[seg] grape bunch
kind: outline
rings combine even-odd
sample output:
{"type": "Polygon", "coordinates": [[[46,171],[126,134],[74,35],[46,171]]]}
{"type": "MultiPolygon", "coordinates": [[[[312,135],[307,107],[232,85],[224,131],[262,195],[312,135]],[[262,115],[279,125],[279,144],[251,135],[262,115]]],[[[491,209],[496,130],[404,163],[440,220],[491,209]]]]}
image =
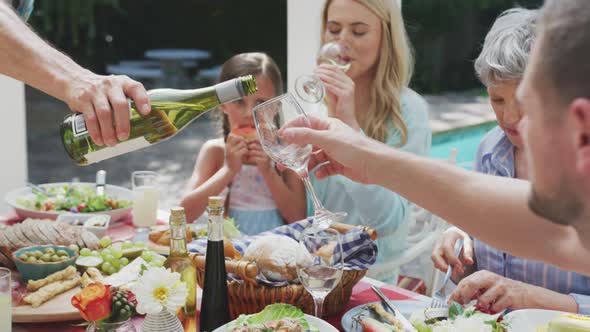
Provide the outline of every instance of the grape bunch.
{"type": "Polygon", "coordinates": [[[117,288],[111,287],[110,289],[112,296],[112,301],[111,314],[108,321],[115,322],[119,322],[127,320],[135,314],[135,304],[136,306],[135,296],[131,292],[118,290],[117,288]]]}
{"type": "Polygon", "coordinates": [[[145,243],[141,242],[136,242],[126,241],[118,248],[112,246],[112,240],[107,236],[100,239],[100,244],[103,249],[90,251],[92,250],[85,248],[81,249],[79,253],[81,257],[95,257],[101,259],[96,261],[101,263],[97,266],[104,274],[111,275],[118,272],[124,267],[130,263],[129,257],[126,257],[126,253],[135,253],[133,259],[141,253],[141,257],[152,266],[160,267],[164,265],[165,257],[156,253],[151,252],[145,248],[145,243]]]}

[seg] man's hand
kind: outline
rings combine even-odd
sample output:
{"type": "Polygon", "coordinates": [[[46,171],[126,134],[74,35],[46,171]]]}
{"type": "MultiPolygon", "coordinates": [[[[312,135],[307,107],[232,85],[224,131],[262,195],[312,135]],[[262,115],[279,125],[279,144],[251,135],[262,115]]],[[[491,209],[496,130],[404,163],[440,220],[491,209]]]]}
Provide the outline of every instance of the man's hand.
{"type": "Polygon", "coordinates": [[[474,265],[473,254],[473,242],[468,234],[456,227],[451,227],[445,231],[435,244],[432,251],[431,258],[436,268],[443,272],[447,271],[449,265],[453,265],[453,279],[455,280],[464,275],[466,269],[465,264],[470,265],[474,265]],[[459,257],[455,257],[455,245],[459,239],[463,239],[463,248],[459,257]]]}
{"type": "Polygon", "coordinates": [[[147,115],[151,110],[147,93],[142,84],[125,76],[101,76],[85,70],[83,74],[77,79],[71,80],[66,88],[65,101],[72,110],[84,114],[89,134],[94,142],[99,145],[107,145],[112,146],[117,144],[117,140],[122,141],[129,137],[130,127],[129,105],[126,97],[132,97],[140,114],[147,115]]]}
{"type": "Polygon", "coordinates": [[[527,297],[533,295],[529,291],[530,285],[501,276],[485,270],[481,270],[463,279],[451,295],[450,300],[463,304],[467,304],[473,300],[477,300],[477,308],[485,312],[496,313],[509,308],[513,310],[527,308],[527,297]]]}
{"type": "Polygon", "coordinates": [[[369,183],[368,164],[369,160],[365,156],[367,151],[378,147],[379,143],[364,136],[337,119],[333,118],[319,118],[311,116],[307,118],[300,117],[285,126],[279,133],[283,139],[290,143],[302,145],[311,144],[315,147],[309,165],[310,170],[318,165],[323,164],[314,172],[319,179],[334,175],[343,175],[356,182],[369,183]]]}

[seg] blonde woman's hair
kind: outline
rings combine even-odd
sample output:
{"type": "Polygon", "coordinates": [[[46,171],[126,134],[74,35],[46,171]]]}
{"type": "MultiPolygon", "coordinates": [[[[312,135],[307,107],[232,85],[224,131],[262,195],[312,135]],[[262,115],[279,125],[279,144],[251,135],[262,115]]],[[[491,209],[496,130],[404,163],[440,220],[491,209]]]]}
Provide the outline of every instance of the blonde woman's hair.
{"type": "MultiPolygon", "coordinates": [[[[382,142],[386,142],[389,122],[392,121],[394,126],[399,132],[401,140],[400,147],[407,142],[408,130],[402,116],[401,99],[402,92],[408,85],[412,75],[414,62],[411,46],[405,28],[400,8],[396,0],[354,0],[367,8],[380,18],[382,31],[381,47],[375,78],[372,82],[370,101],[370,107],[361,126],[367,136],[382,142]]],[[[322,33],[321,37],[322,45],[325,41],[325,35],[328,11],[332,0],[327,0],[323,9],[322,18],[322,33]]]]}
{"type": "MultiPolygon", "coordinates": [[[[249,53],[242,53],[235,55],[226,61],[222,66],[218,81],[221,82],[242,76],[251,75],[255,76],[262,75],[270,79],[275,91],[276,95],[282,94],[283,84],[281,73],[276,63],[270,56],[265,53],[259,52],[251,52],[249,53]]],[[[229,134],[231,130],[227,115],[220,111],[218,112],[220,119],[221,129],[224,139],[229,134]]]]}

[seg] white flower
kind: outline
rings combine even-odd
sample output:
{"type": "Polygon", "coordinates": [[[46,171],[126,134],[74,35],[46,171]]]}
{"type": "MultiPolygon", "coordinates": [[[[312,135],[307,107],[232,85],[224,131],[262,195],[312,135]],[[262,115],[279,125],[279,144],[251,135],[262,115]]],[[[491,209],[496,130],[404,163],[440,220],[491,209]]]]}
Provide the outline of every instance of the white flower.
{"type": "Polygon", "coordinates": [[[137,305],[136,309],[139,314],[155,314],[161,312],[163,307],[175,316],[178,308],[184,306],[188,295],[188,291],[185,283],[180,280],[181,276],[179,273],[173,272],[162,267],[149,267],[131,288],[131,291],[135,294],[137,301],[137,305]]]}

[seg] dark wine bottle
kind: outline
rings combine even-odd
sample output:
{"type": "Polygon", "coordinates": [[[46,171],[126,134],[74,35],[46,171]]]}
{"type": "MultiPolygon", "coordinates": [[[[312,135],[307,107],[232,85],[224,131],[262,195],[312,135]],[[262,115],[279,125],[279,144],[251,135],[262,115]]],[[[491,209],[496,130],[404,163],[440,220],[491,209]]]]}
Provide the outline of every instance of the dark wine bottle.
{"type": "Polygon", "coordinates": [[[223,219],[224,201],[222,197],[209,197],[208,212],[208,239],[206,257],[204,284],[201,307],[200,324],[200,332],[211,332],[230,321],[227,281],[227,275],[225,267],[225,262],[223,236],[223,219]]]}

